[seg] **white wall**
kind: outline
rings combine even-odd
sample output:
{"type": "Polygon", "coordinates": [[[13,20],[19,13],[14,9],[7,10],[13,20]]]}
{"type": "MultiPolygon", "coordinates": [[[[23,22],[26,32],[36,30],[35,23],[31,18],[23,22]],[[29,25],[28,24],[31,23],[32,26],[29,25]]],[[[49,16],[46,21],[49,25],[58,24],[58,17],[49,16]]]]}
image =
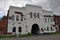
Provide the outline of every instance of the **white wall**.
{"type": "MultiPolygon", "coordinates": [[[[23,21],[19,21],[17,22],[15,17],[15,20],[13,21],[8,19],[8,29],[7,27],[8,31],[6,32],[10,33],[14,33],[12,31],[12,29],[15,25],[17,29],[20,25],[22,27],[22,31],[21,34],[24,34],[31,33],[32,25],[36,23],[37,24],[38,24],[40,29],[40,33],[42,33],[41,30],[41,28],[47,28],[48,25],[49,28],[52,27],[50,24],[54,25],[52,24],[54,24],[54,20],[53,22],[46,22],[45,24],[45,20],[43,16],[45,15],[49,15],[53,16],[53,13],[52,12],[48,12],[44,11],[43,10],[41,7],[32,5],[28,5],[24,8],[16,7],[12,7],[12,5],[9,9],[9,16],[12,16],[14,14],[16,16],[15,11],[20,12],[22,12],[25,16],[23,17],[27,19],[23,21]],[[39,13],[40,17],[41,18],[36,18],[38,17],[34,18],[34,12],[39,13]],[[33,18],[30,18],[30,17],[29,13],[32,12],[33,14],[33,18]],[[11,24],[16,23],[13,25],[11,24]],[[20,23],[22,24],[17,24],[20,23]],[[27,25],[27,29],[26,27],[27,25]]],[[[54,26],[53,28],[54,30],[53,31],[49,30],[50,31],[45,30],[44,32],[56,32],[56,30],[54,26]]],[[[52,18],[53,18],[53,17],[52,16],[52,18]]],[[[17,34],[17,31],[16,32],[17,34]]]]}

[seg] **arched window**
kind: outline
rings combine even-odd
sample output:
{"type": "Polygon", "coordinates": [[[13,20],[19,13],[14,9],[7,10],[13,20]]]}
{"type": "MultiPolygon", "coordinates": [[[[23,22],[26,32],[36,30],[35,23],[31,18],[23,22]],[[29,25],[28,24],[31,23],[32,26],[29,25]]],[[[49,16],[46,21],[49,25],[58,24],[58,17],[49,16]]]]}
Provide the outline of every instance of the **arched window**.
{"type": "Polygon", "coordinates": [[[51,26],[51,31],[53,31],[53,28],[51,26]]]}
{"type": "Polygon", "coordinates": [[[16,27],[13,27],[13,32],[16,32],[16,27]]]}
{"type": "Polygon", "coordinates": [[[22,30],[22,28],[20,26],[18,30],[19,30],[20,33],[22,30]]]}
{"type": "Polygon", "coordinates": [[[44,31],[42,27],[41,29],[42,33],[44,31]]]}
{"type": "Polygon", "coordinates": [[[49,31],[49,27],[47,27],[47,31],[49,31]]]}

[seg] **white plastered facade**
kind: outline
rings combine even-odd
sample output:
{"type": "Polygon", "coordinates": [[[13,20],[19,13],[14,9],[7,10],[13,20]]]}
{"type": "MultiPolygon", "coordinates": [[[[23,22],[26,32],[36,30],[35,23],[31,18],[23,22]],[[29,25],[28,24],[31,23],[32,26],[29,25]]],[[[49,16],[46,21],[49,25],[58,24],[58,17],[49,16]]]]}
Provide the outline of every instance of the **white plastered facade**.
{"type": "MultiPolygon", "coordinates": [[[[55,21],[51,21],[51,19],[52,18],[52,20],[53,20],[53,16],[53,12],[44,10],[43,8],[42,10],[42,7],[28,4],[26,6],[21,8],[22,7],[16,7],[10,6],[9,11],[8,24],[7,33],[10,33],[15,34],[13,33],[20,34],[26,34],[31,33],[32,26],[33,24],[37,24],[39,27],[39,33],[44,33],[45,31],[45,33],[56,32],[56,28],[51,25],[54,25],[54,22],[55,21]],[[20,21],[21,19],[21,16],[19,14],[19,21],[17,21],[16,20],[16,15],[18,15],[14,13],[17,12],[21,12],[24,16],[23,17],[23,21],[20,21]],[[50,15],[51,17],[49,17],[50,22],[45,22],[45,18],[44,15],[50,15]],[[39,19],[38,17],[34,18],[34,13],[36,13],[36,16],[38,12],[39,14],[39,19]],[[9,19],[9,16],[10,18],[13,14],[15,16],[14,19],[14,20],[9,19]],[[16,27],[16,32],[13,32],[13,27],[16,27]],[[22,28],[20,33],[18,30],[19,30],[19,29],[20,26],[22,28]],[[32,18],[30,17],[31,15],[30,14],[32,11],[32,18]],[[44,31],[42,32],[41,29],[42,27],[44,31]],[[47,31],[47,26],[49,29],[49,31],[47,31]],[[51,26],[53,30],[51,32],[51,26]],[[25,21],[24,19],[25,17],[25,21]],[[14,24],[14,25],[13,26],[13,24],[14,24]],[[44,29],[45,29],[46,30],[44,30],[44,29]]],[[[48,21],[48,17],[46,20],[48,21]]]]}

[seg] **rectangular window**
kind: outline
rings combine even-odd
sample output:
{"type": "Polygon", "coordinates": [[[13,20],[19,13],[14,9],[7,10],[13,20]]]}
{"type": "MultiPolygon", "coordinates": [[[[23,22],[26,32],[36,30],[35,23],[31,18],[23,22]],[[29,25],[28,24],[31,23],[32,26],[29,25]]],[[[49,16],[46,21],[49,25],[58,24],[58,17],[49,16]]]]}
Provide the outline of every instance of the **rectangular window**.
{"type": "Polygon", "coordinates": [[[34,18],[36,18],[36,12],[34,12],[34,18]]]}
{"type": "Polygon", "coordinates": [[[49,19],[51,18],[48,17],[48,23],[50,20],[49,19]]]}
{"type": "Polygon", "coordinates": [[[38,14],[38,18],[40,18],[39,12],[38,14]]]}
{"type": "Polygon", "coordinates": [[[14,15],[12,15],[12,20],[14,20],[14,15]]]}
{"type": "Polygon", "coordinates": [[[34,12],[34,18],[39,17],[37,18],[41,18],[39,16],[39,13],[34,12]]]}
{"type": "Polygon", "coordinates": [[[46,16],[45,18],[45,22],[47,22],[46,16]]]}
{"type": "Polygon", "coordinates": [[[26,18],[23,19],[26,20],[26,18]]]}
{"type": "Polygon", "coordinates": [[[45,18],[46,16],[45,21],[45,22],[49,22],[54,20],[51,18],[53,16],[48,15],[44,15],[45,18]]]}
{"type": "Polygon", "coordinates": [[[48,22],[50,22],[50,17],[45,17],[45,23],[48,22]]]}
{"type": "Polygon", "coordinates": [[[21,21],[23,21],[23,16],[21,16],[21,21]]]}
{"type": "Polygon", "coordinates": [[[17,14],[16,19],[16,21],[19,21],[19,16],[17,14]]]}
{"type": "Polygon", "coordinates": [[[53,22],[53,17],[51,17],[51,22],[53,22]]]}

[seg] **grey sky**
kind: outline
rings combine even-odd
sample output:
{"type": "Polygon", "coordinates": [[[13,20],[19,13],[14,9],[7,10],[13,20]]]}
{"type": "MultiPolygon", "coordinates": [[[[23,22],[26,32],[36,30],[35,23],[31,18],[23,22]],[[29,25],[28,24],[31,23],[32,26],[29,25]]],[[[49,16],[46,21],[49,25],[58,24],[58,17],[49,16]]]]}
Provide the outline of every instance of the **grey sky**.
{"type": "Polygon", "coordinates": [[[60,0],[0,0],[0,15],[6,15],[6,13],[9,7],[9,6],[13,5],[11,6],[18,6],[21,7],[26,5],[24,4],[32,4],[36,5],[41,6],[45,9],[54,11],[57,15],[58,14],[60,13],[59,9],[60,11],[60,0]]]}
{"type": "Polygon", "coordinates": [[[56,14],[60,14],[60,0],[50,0],[48,1],[49,3],[49,8],[51,8],[56,14]]]}

